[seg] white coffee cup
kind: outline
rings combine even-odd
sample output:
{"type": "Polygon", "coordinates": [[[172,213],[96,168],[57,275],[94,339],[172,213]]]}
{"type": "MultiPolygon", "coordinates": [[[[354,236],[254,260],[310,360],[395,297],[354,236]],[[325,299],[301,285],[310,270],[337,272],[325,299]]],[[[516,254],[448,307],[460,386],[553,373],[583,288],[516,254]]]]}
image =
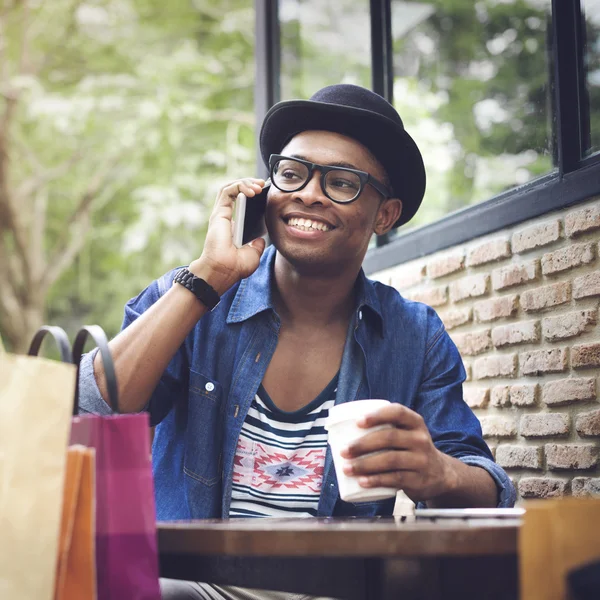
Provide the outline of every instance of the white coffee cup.
{"type": "Polygon", "coordinates": [[[367,434],[375,431],[392,427],[392,425],[382,425],[366,429],[357,426],[357,422],[361,417],[373,413],[390,404],[388,400],[374,399],[368,399],[349,402],[333,406],[329,411],[329,415],[325,423],[325,428],[328,432],[328,441],[331,448],[338,484],[341,499],[347,502],[363,502],[380,500],[396,496],[397,488],[381,487],[367,488],[360,486],[358,477],[345,475],[343,468],[347,460],[340,455],[341,451],[348,447],[351,443],[367,434]]]}

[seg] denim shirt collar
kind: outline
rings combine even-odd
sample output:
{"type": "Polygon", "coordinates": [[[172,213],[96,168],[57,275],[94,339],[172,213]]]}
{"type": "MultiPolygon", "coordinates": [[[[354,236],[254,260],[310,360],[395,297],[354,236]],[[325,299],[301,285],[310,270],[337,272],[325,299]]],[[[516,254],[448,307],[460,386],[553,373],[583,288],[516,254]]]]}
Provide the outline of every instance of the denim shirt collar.
{"type": "Polygon", "coordinates": [[[227,324],[241,323],[264,311],[270,310],[275,312],[274,300],[272,291],[273,265],[276,253],[272,245],[265,249],[258,268],[251,276],[241,281],[232,303],[226,320],[227,324]]]}
{"type": "MultiPolygon", "coordinates": [[[[241,323],[264,311],[270,310],[275,313],[274,301],[272,292],[274,272],[273,266],[276,255],[276,248],[272,245],[265,250],[258,269],[249,277],[241,281],[227,317],[227,324],[241,323]]],[[[368,314],[366,321],[373,324],[383,338],[384,334],[384,326],[381,304],[375,289],[375,283],[368,279],[361,268],[356,282],[357,290],[357,297],[356,314],[359,319],[368,314]]]]}

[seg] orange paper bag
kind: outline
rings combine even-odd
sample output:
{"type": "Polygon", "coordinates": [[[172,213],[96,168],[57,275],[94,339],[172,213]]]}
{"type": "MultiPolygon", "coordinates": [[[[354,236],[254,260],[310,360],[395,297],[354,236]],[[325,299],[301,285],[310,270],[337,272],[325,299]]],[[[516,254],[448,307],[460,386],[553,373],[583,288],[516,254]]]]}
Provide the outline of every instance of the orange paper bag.
{"type": "Polygon", "coordinates": [[[562,498],[560,499],[531,501],[525,504],[526,511],[519,537],[520,600],[565,600],[569,597],[567,589],[567,579],[569,572],[600,559],[600,498],[562,498]]]}
{"type": "Polygon", "coordinates": [[[68,450],[59,546],[59,550],[54,600],[96,600],[95,539],[95,450],[79,445],[73,445],[68,450]]]}

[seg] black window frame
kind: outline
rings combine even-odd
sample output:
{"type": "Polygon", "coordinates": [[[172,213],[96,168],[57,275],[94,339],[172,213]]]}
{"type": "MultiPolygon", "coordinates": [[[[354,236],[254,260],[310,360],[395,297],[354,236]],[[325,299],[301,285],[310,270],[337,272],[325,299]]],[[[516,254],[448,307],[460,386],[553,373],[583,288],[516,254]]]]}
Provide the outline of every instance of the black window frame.
{"type": "MultiPolygon", "coordinates": [[[[375,247],[368,251],[363,266],[367,273],[383,270],[509,227],[530,219],[583,202],[600,192],[600,152],[585,157],[584,148],[589,145],[589,111],[584,61],[585,25],[580,0],[553,0],[550,35],[554,130],[552,143],[556,167],[556,171],[481,202],[452,213],[434,222],[392,237],[379,236],[375,247]]],[[[267,111],[280,97],[280,35],[277,0],[255,0],[256,18],[256,65],[255,110],[257,126],[261,123],[267,111]]],[[[391,12],[391,0],[370,0],[371,27],[372,89],[393,103],[393,66],[391,12]]],[[[263,166],[259,155],[258,160],[259,169],[263,166]]]]}

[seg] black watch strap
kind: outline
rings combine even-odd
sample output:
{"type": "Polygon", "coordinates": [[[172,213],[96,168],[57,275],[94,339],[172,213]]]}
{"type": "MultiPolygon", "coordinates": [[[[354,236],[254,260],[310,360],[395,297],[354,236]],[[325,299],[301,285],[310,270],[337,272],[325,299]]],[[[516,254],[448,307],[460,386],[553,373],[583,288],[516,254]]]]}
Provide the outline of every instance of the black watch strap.
{"type": "Polygon", "coordinates": [[[207,282],[191,273],[186,267],[179,270],[174,279],[175,282],[180,284],[192,292],[200,302],[206,306],[210,310],[214,309],[220,302],[220,297],[216,291],[207,282]]]}

